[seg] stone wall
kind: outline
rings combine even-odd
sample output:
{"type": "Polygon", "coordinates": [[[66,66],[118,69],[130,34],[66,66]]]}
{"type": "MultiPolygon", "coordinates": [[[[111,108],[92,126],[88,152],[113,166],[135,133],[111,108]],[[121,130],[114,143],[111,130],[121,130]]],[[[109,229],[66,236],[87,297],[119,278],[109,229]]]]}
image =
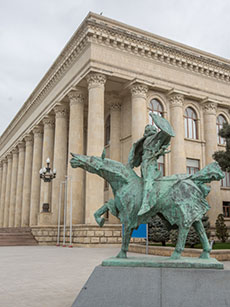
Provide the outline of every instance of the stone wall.
{"type": "MultiPolygon", "coordinates": [[[[91,225],[86,225],[82,224],[82,225],[73,226],[72,231],[72,246],[98,247],[108,246],[121,246],[122,239],[121,226],[120,224],[110,224],[104,225],[101,229],[99,226],[91,225]]],[[[56,226],[35,226],[31,227],[32,233],[37,241],[39,245],[57,245],[57,240],[58,230],[56,226]]],[[[65,242],[68,247],[70,240],[70,231],[69,227],[66,227],[66,231],[65,242]]],[[[60,231],[60,245],[63,245],[63,226],[61,226],[60,231]]],[[[136,238],[132,238],[131,242],[135,243],[139,243],[143,241],[143,239],[136,238]]]]}

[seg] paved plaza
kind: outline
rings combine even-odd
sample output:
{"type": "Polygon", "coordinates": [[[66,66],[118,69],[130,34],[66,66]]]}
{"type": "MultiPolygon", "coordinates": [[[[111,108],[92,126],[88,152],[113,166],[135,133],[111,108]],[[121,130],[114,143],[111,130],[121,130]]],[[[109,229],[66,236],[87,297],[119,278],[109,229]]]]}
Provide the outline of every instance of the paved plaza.
{"type": "MultiPolygon", "coordinates": [[[[0,247],[0,307],[70,307],[79,292],[95,267],[101,263],[104,259],[117,254],[120,248],[75,248],[48,246],[28,246],[22,247],[20,246],[16,247],[0,247]]],[[[230,262],[224,262],[226,269],[230,269],[230,262]]]]}

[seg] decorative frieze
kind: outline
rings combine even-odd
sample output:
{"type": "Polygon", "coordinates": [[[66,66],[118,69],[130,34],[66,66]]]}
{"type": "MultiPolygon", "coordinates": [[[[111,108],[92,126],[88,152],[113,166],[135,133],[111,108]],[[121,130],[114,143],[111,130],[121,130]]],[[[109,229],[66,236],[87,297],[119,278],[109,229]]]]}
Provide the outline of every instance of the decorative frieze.
{"type": "Polygon", "coordinates": [[[98,73],[90,73],[86,76],[86,80],[88,84],[88,87],[89,89],[95,87],[100,87],[105,85],[106,80],[106,76],[102,74],[98,73]]]}

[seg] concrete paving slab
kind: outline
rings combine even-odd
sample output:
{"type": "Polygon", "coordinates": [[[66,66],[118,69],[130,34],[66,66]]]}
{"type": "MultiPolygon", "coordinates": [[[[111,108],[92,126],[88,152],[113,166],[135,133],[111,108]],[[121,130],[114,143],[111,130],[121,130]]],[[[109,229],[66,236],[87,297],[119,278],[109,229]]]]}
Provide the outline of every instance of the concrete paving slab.
{"type": "MultiPolygon", "coordinates": [[[[7,247],[0,247],[0,307],[70,307],[96,266],[100,265],[104,259],[114,256],[119,252],[120,248],[67,248],[51,246],[11,246],[7,247]]],[[[230,270],[230,262],[224,262],[224,268],[230,270]]],[[[140,254],[129,253],[129,256],[137,256],[140,254]]],[[[153,257],[155,256],[149,255],[147,257],[153,257]]]]}

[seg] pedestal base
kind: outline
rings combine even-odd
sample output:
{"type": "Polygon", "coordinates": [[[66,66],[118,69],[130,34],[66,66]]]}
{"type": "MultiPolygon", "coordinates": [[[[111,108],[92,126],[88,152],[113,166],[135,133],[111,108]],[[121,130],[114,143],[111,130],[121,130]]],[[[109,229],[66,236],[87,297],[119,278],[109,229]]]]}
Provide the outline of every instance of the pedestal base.
{"type": "Polygon", "coordinates": [[[98,266],[94,270],[90,277],[71,307],[90,307],[94,306],[101,307],[158,307],[176,307],[180,306],[187,307],[199,307],[203,306],[214,307],[223,307],[230,306],[230,293],[229,289],[230,271],[225,270],[201,269],[150,268],[148,267],[115,267],[98,266]]]}
{"type": "Polygon", "coordinates": [[[112,258],[107,259],[102,262],[102,266],[110,266],[133,267],[138,267],[169,268],[184,268],[219,269],[223,269],[224,267],[222,263],[218,261],[214,258],[205,259],[189,257],[181,257],[180,259],[174,260],[169,257],[129,257],[124,259],[122,258],[110,257],[112,258]]]}

